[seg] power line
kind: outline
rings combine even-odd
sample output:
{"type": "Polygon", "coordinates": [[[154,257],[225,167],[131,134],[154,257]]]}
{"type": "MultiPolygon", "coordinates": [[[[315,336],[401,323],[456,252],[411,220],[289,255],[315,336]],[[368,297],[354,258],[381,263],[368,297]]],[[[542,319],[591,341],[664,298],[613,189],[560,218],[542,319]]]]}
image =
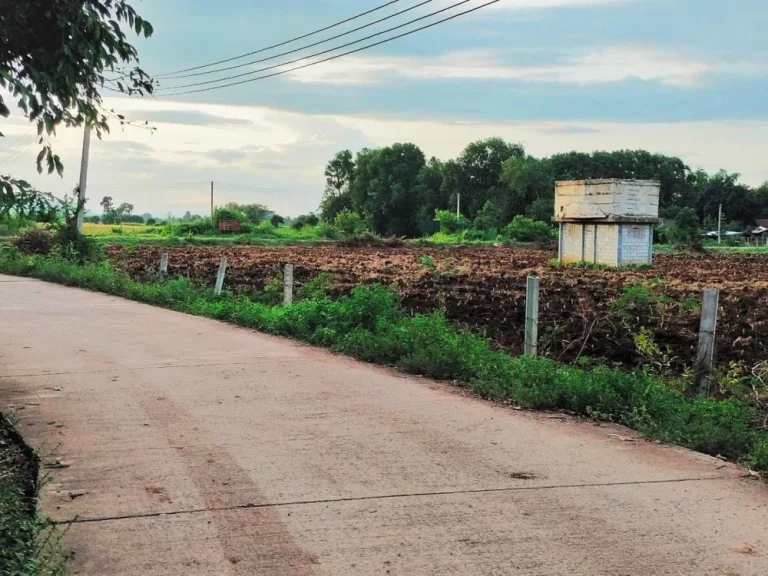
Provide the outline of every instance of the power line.
{"type": "MultiPolygon", "coordinates": [[[[25,152],[38,143],[39,139],[37,135],[34,135],[32,139],[28,140],[25,144],[21,144],[20,147],[8,151],[0,160],[3,163],[9,163],[14,162],[25,152]]],[[[31,134],[35,130],[36,126],[32,125],[24,135],[18,138],[19,139],[25,138],[31,134]]]]}
{"type": "MultiPolygon", "coordinates": [[[[252,75],[269,70],[282,67],[336,51],[370,39],[405,27],[420,21],[452,9],[469,2],[471,0],[461,0],[461,1],[436,11],[393,27],[341,45],[316,53],[273,65],[247,72],[213,80],[168,87],[167,90],[182,89],[213,84],[225,81],[252,75]]],[[[420,28],[413,31],[414,32],[424,29],[420,28]]],[[[393,40],[402,36],[397,36],[391,39],[393,40]]],[[[373,44],[368,47],[374,46],[378,44],[373,44]]]]}
{"type": "MultiPolygon", "coordinates": [[[[166,94],[160,94],[157,96],[167,97],[191,94],[205,92],[253,82],[299,70],[337,59],[342,57],[360,52],[398,39],[435,26],[460,17],[476,11],[496,3],[501,0],[491,0],[491,1],[476,7],[404,33],[346,52],[340,54],[303,65],[258,77],[216,86],[166,94]]],[[[290,63],[269,67],[274,68],[286,65],[290,63]]],[[[211,83],[209,82],[198,84],[199,85],[211,83]]],[[[228,79],[226,78],[217,81],[223,81],[228,79]]],[[[464,0],[460,5],[469,0],[464,0]]]]}
{"type": "Polygon", "coordinates": [[[223,189],[225,190],[232,189],[262,193],[266,192],[269,193],[292,194],[301,194],[305,191],[297,189],[288,189],[269,186],[262,186],[244,185],[220,181],[221,180],[215,180],[216,185],[219,190],[223,189]]]}
{"type": "Polygon", "coordinates": [[[401,0],[391,0],[374,8],[325,27],[280,43],[269,46],[247,53],[237,56],[202,65],[162,74],[155,76],[155,78],[161,78],[198,70],[230,62],[280,47],[299,40],[304,39],[317,34],[339,26],[380,10],[400,1],[401,0]]]}
{"type": "MultiPolygon", "coordinates": [[[[198,72],[179,76],[175,76],[172,80],[202,76],[237,69],[254,64],[264,62],[320,45],[342,37],[347,36],[361,30],[391,19],[420,7],[433,1],[434,0],[424,0],[418,4],[397,12],[393,14],[343,33],[291,50],[280,53],[269,57],[251,61],[231,66],[203,72],[198,72]]],[[[357,41],[358,42],[362,41],[371,37],[370,36],[357,41]]]]}

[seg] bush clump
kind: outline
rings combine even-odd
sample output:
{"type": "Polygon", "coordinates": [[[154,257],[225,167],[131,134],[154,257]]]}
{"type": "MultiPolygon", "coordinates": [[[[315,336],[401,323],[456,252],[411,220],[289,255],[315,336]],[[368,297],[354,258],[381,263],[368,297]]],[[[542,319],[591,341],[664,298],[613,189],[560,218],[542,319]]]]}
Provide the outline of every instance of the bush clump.
{"type": "Polygon", "coordinates": [[[308,214],[299,216],[291,221],[290,227],[296,230],[299,230],[306,226],[317,226],[320,220],[318,216],[312,212],[308,214]]]}
{"type": "Polygon", "coordinates": [[[62,554],[60,546],[61,534],[52,520],[39,514],[37,510],[37,498],[39,461],[37,455],[26,446],[7,418],[0,412],[0,574],[18,576],[63,576],[66,572],[66,556],[62,554]]]}
{"type": "Polygon", "coordinates": [[[359,214],[350,210],[345,209],[339,212],[334,219],[334,227],[338,229],[343,235],[347,237],[359,235],[366,231],[365,223],[359,214]]]}
{"type": "Polygon", "coordinates": [[[25,231],[12,239],[12,244],[18,248],[24,255],[47,255],[52,252],[54,245],[54,235],[48,230],[36,228],[32,228],[25,231]]]}
{"type": "Polygon", "coordinates": [[[511,240],[521,242],[535,242],[547,240],[551,238],[554,230],[546,222],[538,221],[529,218],[522,215],[516,215],[512,221],[504,230],[504,234],[511,240]]]}
{"type": "Polygon", "coordinates": [[[435,219],[440,225],[440,232],[447,234],[455,234],[462,230],[466,230],[470,228],[470,224],[469,220],[462,216],[457,216],[457,214],[452,211],[446,210],[437,210],[435,214],[435,219]]]}

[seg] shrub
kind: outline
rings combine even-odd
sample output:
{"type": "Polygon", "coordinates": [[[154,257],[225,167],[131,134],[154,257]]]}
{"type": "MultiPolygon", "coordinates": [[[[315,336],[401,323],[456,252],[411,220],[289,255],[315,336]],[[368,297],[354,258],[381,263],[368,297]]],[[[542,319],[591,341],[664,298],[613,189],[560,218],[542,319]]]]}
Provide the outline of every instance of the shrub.
{"type": "Polygon", "coordinates": [[[79,264],[99,262],[104,259],[105,253],[104,248],[98,241],[91,237],[81,234],[67,226],[63,226],[54,232],[54,247],[52,253],[62,258],[79,264]]]}
{"type": "Polygon", "coordinates": [[[555,212],[554,207],[554,197],[540,197],[533,201],[526,209],[526,216],[536,221],[539,221],[547,223],[551,222],[555,212]]]}
{"type": "Polygon", "coordinates": [[[440,223],[440,232],[448,234],[454,234],[462,230],[467,230],[470,226],[469,220],[462,216],[457,216],[454,212],[447,210],[437,210],[434,219],[440,223]]]}
{"type": "Polygon", "coordinates": [[[334,220],[334,225],[340,232],[346,236],[355,236],[363,233],[366,229],[365,223],[360,215],[355,212],[345,209],[337,214],[334,220]]]}
{"type": "Polygon", "coordinates": [[[176,224],[170,224],[169,229],[172,235],[187,236],[210,235],[217,233],[215,226],[211,223],[210,219],[199,219],[188,222],[183,222],[176,224]]]}
{"type": "Polygon", "coordinates": [[[285,223],[285,218],[279,215],[275,214],[271,217],[270,222],[273,227],[277,227],[285,223]]]}
{"type": "Polygon", "coordinates": [[[699,234],[699,219],[694,209],[689,207],[679,208],[676,216],[674,225],[669,232],[669,238],[676,244],[686,246],[698,246],[702,243],[699,234]]]}
{"type": "Polygon", "coordinates": [[[495,202],[488,200],[485,204],[476,217],[474,223],[474,228],[481,231],[495,231],[499,227],[501,220],[501,214],[495,202]]]}
{"type": "Polygon", "coordinates": [[[495,229],[483,230],[471,229],[466,231],[464,238],[469,241],[488,241],[495,240],[497,236],[495,229]]]}
{"type": "Polygon", "coordinates": [[[324,222],[319,222],[315,227],[315,231],[318,236],[332,240],[338,240],[342,235],[339,229],[332,225],[330,225],[324,222]]]}
{"type": "Polygon", "coordinates": [[[298,230],[306,226],[316,226],[319,222],[319,217],[313,213],[308,213],[310,214],[302,215],[292,220],[291,225],[292,228],[298,230]]]}
{"type": "Polygon", "coordinates": [[[146,225],[149,226],[154,226],[158,224],[158,220],[152,217],[146,220],[146,225]]]}
{"type": "Polygon", "coordinates": [[[36,506],[37,491],[39,487],[38,477],[39,459],[35,453],[27,447],[8,419],[0,412],[0,574],[19,576],[63,576],[67,573],[65,563],[67,558],[61,551],[61,532],[54,521],[37,513],[36,506]]]}
{"type": "MultiPolygon", "coordinates": [[[[229,207],[219,207],[215,209],[213,217],[214,222],[218,225],[218,222],[222,220],[235,220],[242,223],[247,221],[247,216],[242,211],[229,207]]],[[[204,220],[196,220],[195,222],[206,221],[204,220]]]]}
{"type": "Polygon", "coordinates": [[[54,243],[54,236],[49,230],[33,228],[25,231],[12,239],[12,244],[18,248],[24,255],[47,255],[51,253],[54,243]]]}
{"type": "Polygon", "coordinates": [[[510,240],[522,242],[534,242],[550,239],[553,230],[547,223],[533,220],[521,215],[517,215],[505,229],[504,233],[510,240]]]}
{"type": "Polygon", "coordinates": [[[324,271],[307,283],[296,290],[296,296],[298,300],[311,299],[319,299],[328,297],[335,286],[333,275],[324,271]]]}

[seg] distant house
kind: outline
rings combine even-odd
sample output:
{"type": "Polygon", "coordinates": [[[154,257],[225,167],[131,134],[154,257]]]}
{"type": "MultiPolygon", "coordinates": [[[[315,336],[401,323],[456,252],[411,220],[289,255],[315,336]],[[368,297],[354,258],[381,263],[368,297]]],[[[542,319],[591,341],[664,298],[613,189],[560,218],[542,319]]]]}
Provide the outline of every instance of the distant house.
{"type": "Polygon", "coordinates": [[[758,219],[754,222],[756,222],[756,227],[768,229],[768,219],[758,219]]]}

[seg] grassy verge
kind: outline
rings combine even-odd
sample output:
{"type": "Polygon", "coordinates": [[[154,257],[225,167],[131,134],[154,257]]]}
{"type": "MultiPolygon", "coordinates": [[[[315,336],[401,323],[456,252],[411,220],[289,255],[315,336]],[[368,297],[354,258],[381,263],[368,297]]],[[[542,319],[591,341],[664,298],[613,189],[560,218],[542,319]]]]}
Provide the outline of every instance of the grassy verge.
{"type": "Polygon", "coordinates": [[[277,227],[268,224],[257,226],[247,233],[227,234],[185,234],[172,226],[152,226],[121,224],[112,226],[100,224],[85,224],[84,233],[104,243],[127,244],[209,245],[254,244],[279,245],[286,244],[328,242],[339,237],[338,232],[327,226],[307,226],[297,229],[285,226],[277,227]]]}
{"type": "Polygon", "coordinates": [[[663,381],[646,370],[627,373],[608,367],[589,369],[560,364],[544,358],[516,357],[494,350],[488,340],[447,321],[441,313],[411,316],[400,307],[397,296],[383,287],[359,287],[348,297],[333,301],[317,293],[288,307],[226,293],[216,298],[210,289],[193,286],[183,278],[139,284],[106,263],[78,266],[64,260],[36,257],[24,258],[11,249],[0,253],[0,272],[40,278],[44,280],[91,289],[184,312],[208,317],[321,345],[366,361],[397,366],[406,371],[441,379],[451,379],[488,399],[508,400],[523,407],[541,409],[564,409],[595,418],[618,422],[634,428],[646,435],[707,453],[745,462],[757,470],[768,470],[768,434],[755,425],[755,407],[735,399],[687,398],[678,382],[663,381]]]}
{"type": "Polygon", "coordinates": [[[18,576],[39,576],[62,575],[66,573],[65,558],[61,553],[60,542],[60,532],[50,519],[38,514],[36,505],[37,499],[39,460],[32,450],[26,446],[7,418],[0,413],[0,574],[18,576]]]}

